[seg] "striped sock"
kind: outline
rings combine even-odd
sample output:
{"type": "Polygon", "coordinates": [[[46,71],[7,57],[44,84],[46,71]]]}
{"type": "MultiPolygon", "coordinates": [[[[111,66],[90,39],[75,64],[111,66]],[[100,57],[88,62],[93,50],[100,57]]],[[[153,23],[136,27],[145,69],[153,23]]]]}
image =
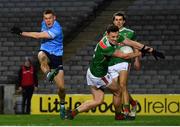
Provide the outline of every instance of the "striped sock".
{"type": "Polygon", "coordinates": [[[124,113],[125,115],[129,114],[130,110],[130,104],[124,104],[124,113]]]}
{"type": "Polygon", "coordinates": [[[130,100],[130,105],[131,103],[132,107],[136,106],[136,101],[132,100],[130,100]]]}

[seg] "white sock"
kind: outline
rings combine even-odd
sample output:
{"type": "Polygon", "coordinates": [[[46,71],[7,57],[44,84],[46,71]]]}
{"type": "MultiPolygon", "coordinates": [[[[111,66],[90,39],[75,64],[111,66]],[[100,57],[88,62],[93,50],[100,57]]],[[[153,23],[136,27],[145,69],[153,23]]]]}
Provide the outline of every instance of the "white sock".
{"type": "Polygon", "coordinates": [[[62,108],[65,108],[65,105],[63,104],[64,105],[60,104],[61,109],[62,108]]]}

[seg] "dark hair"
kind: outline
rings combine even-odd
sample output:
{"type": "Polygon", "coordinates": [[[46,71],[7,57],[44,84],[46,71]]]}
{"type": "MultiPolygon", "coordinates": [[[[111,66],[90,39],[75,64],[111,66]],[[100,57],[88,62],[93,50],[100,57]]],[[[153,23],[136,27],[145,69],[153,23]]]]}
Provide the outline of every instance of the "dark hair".
{"type": "Polygon", "coordinates": [[[52,10],[48,9],[49,10],[45,10],[43,13],[43,15],[48,14],[56,15],[54,14],[56,13],[52,10]]]}
{"type": "Polygon", "coordinates": [[[110,24],[109,26],[108,24],[107,31],[108,35],[110,32],[118,32],[119,30],[120,29],[116,26],[112,24],[110,24]]]}
{"type": "Polygon", "coordinates": [[[114,21],[116,15],[117,16],[122,16],[124,21],[125,19],[126,21],[126,17],[124,12],[123,11],[119,11],[115,13],[114,12],[112,20],[114,21]]]}

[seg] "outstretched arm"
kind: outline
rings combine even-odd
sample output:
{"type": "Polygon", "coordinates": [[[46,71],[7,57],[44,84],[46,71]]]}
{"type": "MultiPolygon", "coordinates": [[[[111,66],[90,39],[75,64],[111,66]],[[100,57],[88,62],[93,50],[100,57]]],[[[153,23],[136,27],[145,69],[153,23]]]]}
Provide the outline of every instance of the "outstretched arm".
{"type": "MultiPolygon", "coordinates": [[[[141,50],[144,46],[144,44],[142,44],[136,41],[131,40],[127,38],[122,42],[126,45],[128,45],[133,47],[133,48],[141,50]]],[[[152,50],[154,49],[148,46],[145,46],[145,50],[146,49],[150,48],[149,49],[148,51],[150,52],[154,51],[152,50]]]]}
{"type": "Polygon", "coordinates": [[[20,35],[27,37],[29,37],[37,39],[48,38],[46,39],[51,38],[47,32],[22,32],[22,34],[20,35]]]}
{"type": "Polygon", "coordinates": [[[146,55],[144,54],[148,54],[146,53],[151,54],[152,54],[157,61],[159,59],[157,58],[165,59],[165,57],[163,53],[158,51],[155,49],[151,47],[147,46],[144,45],[138,42],[131,40],[127,38],[122,42],[125,44],[131,46],[136,49],[139,49],[142,53],[142,57],[146,55]]]}
{"type": "MultiPolygon", "coordinates": [[[[135,70],[140,71],[141,69],[141,64],[140,57],[135,57],[133,64],[135,69],[135,70]]],[[[135,49],[134,48],[134,52],[137,52],[139,50],[135,49]]]]}
{"type": "Polygon", "coordinates": [[[47,39],[52,37],[47,33],[49,32],[23,32],[19,27],[15,27],[15,26],[11,28],[11,33],[16,34],[22,36],[29,37],[37,39],[41,39],[44,38],[47,39]]]}

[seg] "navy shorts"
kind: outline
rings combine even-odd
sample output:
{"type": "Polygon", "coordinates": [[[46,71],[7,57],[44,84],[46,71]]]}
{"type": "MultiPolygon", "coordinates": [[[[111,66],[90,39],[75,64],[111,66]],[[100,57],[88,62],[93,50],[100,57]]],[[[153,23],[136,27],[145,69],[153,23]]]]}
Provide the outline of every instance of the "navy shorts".
{"type": "Polygon", "coordinates": [[[51,54],[44,50],[39,50],[45,53],[50,61],[49,60],[49,65],[51,69],[55,69],[59,67],[61,67],[62,69],[60,70],[63,70],[63,66],[62,56],[58,56],[51,54]]]}

